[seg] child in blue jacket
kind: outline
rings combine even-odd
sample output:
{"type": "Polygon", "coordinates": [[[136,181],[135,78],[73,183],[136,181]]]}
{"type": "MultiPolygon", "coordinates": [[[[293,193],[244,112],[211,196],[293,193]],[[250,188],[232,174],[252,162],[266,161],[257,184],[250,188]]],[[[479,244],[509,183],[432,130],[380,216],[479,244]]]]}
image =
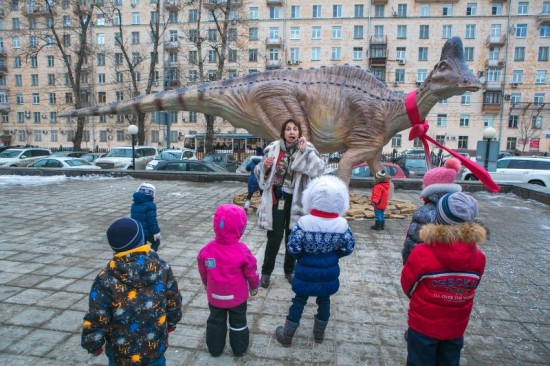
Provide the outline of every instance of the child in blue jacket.
{"type": "Polygon", "coordinates": [[[154,200],[156,192],[156,188],[154,185],[147,183],[142,183],[133,195],[133,203],[131,207],[131,217],[139,222],[143,228],[146,242],[151,243],[151,248],[156,251],[158,251],[161,237],[159,225],[157,219],[157,208],[154,200]]]}

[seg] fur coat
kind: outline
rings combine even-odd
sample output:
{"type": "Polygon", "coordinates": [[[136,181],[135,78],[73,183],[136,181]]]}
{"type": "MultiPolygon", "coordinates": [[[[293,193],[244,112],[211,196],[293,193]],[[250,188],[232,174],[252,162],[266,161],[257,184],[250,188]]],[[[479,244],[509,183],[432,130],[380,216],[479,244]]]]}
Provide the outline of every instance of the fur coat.
{"type": "MultiPolygon", "coordinates": [[[[294,175],[293,179],[294,183],[290,224],[291,230],[295,225],[299,218],[305,214],[302,208],[302,195],[310,180],[323,174],[325,165],[318,152],[312,144],[308,142],[304,152],[298,151],[291,166],[294,175]]],[[[259,186],[263,191],[260,202],[260,205],[257,211],[259,227],[266,230],[272,230],[273,221],[272,212],[273,203],[272,186],[272,180],[275,172],[274,168],[270,169],[267,175],[264,165],[265,159],[270,156],[274,156],[276,162],[281,150],[281,140],[277,140],[268,145],[264,151],[264,156],[262,160],[256,167],[254,171],[258,181],[259,186]]]]}

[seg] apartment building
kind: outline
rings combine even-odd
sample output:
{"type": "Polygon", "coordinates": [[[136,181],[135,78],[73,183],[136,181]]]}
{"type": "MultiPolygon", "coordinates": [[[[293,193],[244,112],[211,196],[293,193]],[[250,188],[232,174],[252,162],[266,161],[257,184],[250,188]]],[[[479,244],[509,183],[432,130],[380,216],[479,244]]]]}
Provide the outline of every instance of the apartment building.
{"type": "MultiPolygon", "coordinates": [[[[518,149],[535,153],[550,151],[550,91],[548,87],[550,36],[550,1],[478,0],[375,0],[368,1],[270,0],[233,0],[228,16],[227,46],[223,73],[218,75],[220,33],[215,21],[224,17],[219,8],[226,6],[226,0],[202,0],[200,13],[197,0],[5,0],[0,10],[0,141],[5,144],[28,144],[48,147],[71,146],[77,125],[71,118],[59,118],[58,114],[73,107],[75,98],[64,62],[50,26],[55,22],[56,32],[74,68],[82,29],[80,21],[91,18],[80,76],[80,91],[84,105],[128,99],[137,93],[143,94],[150,78],[152,92],[198,82],[201,76],[212,79],[232,77],[271,69],[320,67],[347,63],[367,69],[397,92],[406,93],[418,87],[438,61],[444,41],[454,35],[463,39],[467,63],[483,84],[482,90],[442,101],[434,107],[428,117],[431,138],[456,150],[473,152],[486,127],[495,127],[501,150],[518,149]],[[151,27],[159,17],[164,28],[157,55],[153,54],[151,27]],[[197,40],[203,41],[201,55],[197,50],[197,40]],[[151,80],[148,71],[152,61],[154,70],[151,80]],[[129,71],[128,59],[135,68],[129,71]],[[121,41],[127,46],[122,53],[121,41]],[[201,28],[194,27],[200,20],[201,28]]],[[[163,146],[166,140],[165,118],[171,122],[170,136],[171,144],[182,147],[184,135],[204,132],[205,124],[202,116],[191,112],[182,111],[164,115],[151,114],[147,116],[145,139],[147,144],[163,146]]],[[[87,118],[81,147],[91,149],[128,145],[130,140],[126,131],[129,121],[124,115],[87,118]]],[[[408,141],[408,131],[403,131],[392,139],[385,150],[401,150],[419,145],[419,141],[408,141]]],[[[218,120],[215,127],[217,132],[247,132],[218,120]]]]}

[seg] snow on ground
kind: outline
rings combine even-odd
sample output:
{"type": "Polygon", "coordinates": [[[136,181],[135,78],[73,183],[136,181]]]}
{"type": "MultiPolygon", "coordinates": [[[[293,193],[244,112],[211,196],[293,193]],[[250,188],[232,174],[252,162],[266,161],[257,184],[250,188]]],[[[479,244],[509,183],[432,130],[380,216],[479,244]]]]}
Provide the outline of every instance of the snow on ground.
{"type": "Polygon", "coordinates": [[[64,183],[70,181],[106,180],[121,179],[123,178],[117,178],[94,175],[88,175],[80,177],[67,177],[63,175],[55,176],[30,176],[8,175],[0,175],[0,188],[3,188],[13,186],[33,186],[64,183]]]}

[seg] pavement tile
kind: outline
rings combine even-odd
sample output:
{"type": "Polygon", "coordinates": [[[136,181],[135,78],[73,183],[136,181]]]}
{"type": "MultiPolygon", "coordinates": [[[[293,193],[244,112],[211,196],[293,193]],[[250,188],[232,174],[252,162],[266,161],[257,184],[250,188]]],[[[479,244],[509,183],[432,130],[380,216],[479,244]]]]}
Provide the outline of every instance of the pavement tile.
{"type": "Polygon", "coordinates": [[[53,309],[49,309],[33,307],[34,308],[28,308],[21,312],[6,320],[6,323],[23,326],[27,326],[38,327],[52,318],[57,315],[59,311],[53,309]]]}
{"type": "MultiPolygon", "coordinates": [[[[51,350],[60,345],[67,339],[69,338],[71,334],[66,332],[52,331],[40,329],[36,329],[9,347],[9,353],[22,355],[39,356],[46,356],[51,350]]],[[[57,364],[62,363],[58,360],[56,360],[57,364]]]]}

